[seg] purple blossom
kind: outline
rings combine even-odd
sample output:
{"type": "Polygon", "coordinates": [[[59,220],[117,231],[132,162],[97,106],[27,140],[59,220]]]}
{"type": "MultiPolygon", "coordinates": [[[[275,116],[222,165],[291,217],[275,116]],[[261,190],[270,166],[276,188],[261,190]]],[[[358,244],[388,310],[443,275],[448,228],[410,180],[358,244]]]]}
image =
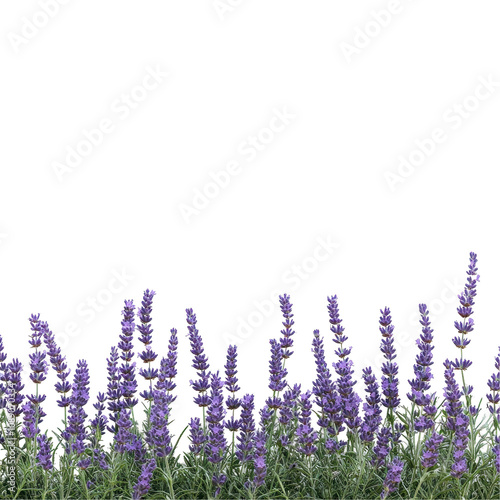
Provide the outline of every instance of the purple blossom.
{"type": "Polygon", "coordinates": [[[292,311],[292,305],[290,302],[290,295],[285,294],[279,297],[280,307],[282,313],[284,318],[283,324],[284,328],[280,331],[283,336],[280,340],[280,344],[282,351],[282,359],[288,359],[293,353],[290,349],[293,345],[293,340],[291,337],[296,333],[292,329],[294,323],[292,311]]]}
{"type": "Polygon", "coordinates": [[[158,379],[156,385],[156,389],[166,391],[166,396],[167,404],[169,405],[175,401],[177,397],[172,395],[171,392],[177,387],[173,380],[177,374],[176,364],[177,366],[177,348],[178,344],[177,331],[174,327],[170,331],[171,335],[170,335],[167,358],[162,358],[160,365],[160,369],[158,379]]]}
{"type": "Polygon", "coordinates": [[[254,470],[255,470],[253,482],[253,487],[256,488],[264,484],[267,472],[266,461],[266,434],[263,430],[258,430],[255,434],[254,439],[254,443],[255,451],[253,460],[254,464],[254,470]]]}
{"type": "Polygon", "coordinates": [[[495,467],[498,474],[500,474],[500,436],[496,436],[495,439],[495,444],[492,448],[492,450],[495,456],[495,467]]]}
{"type": "Polygon", "coordinates": [[[189,447],[190,452],[197,456],[201,451],[203,445],[207,439],[205,435],[199,418],[191,418],[189,426],[190,428],[190,438],[191,444],[189,447]]]}
{"type": "Polygon", "coordinates": [[[456,309],[459,315],[464,321],[455,321],[454,325],[458,332],[462,336],[453,338],[454,345],[461,350],[461,356],[460,360],[457,359],[451,363],[454,369],[463,371],[470,367],[473,362],[463,359],[463,350],[471,341],[463,336],[472,332],[474,328],[474,321],[471,317],[473,313],[472,306],[475,304],[474,299],[477,293],[476,288],[479,277],[477,274],[477,254],[471,252],[467,274],[467,281],[463,293],[458,296],[461,305],[456,309]]]}
{"type": "Polygon", "coordinates": [[[71,400],[68,416],[68,426],[61,436],[67,441],[66,454],[74,451],[79,455],[83,453],[86,447],[85,442],[88,436],[85,430],[85,420],[87,415],[83,408],[87,403],[89,399],[89,390],[88,388],[90,380],[88,367],[86,361],[82,359],[77,363],[77,367],[75,371],[71,400]]]}
{"type": "Polygon", "coordinates": [[[236,393],[241,388],[237,385],[238,381],[236,377],[237,371],[237,347],[230,345],[227,351],[227,360],[225,366],[225,373],[226,375],[225,386],[230,394],[226,400],[226,406],[228,410],[232,410],[232,415],[224,423],[225,428],[232,432],[235,432],[239,429],[240,421],[234,418],[234,411],[239,408],[241,404],[241,400],[236,397],[236,393]]]}
{"type": "Polygon", "coordinates": [[[409,381],[411,392],[407,394],[408,399],[420,407],[425,407],[423,413],[414,417],[414,421],[415,429],[420,432],[430,429],[434,426],[434,421],[429,415],[428,409],[433,396],[424,393],[431,388],[430,381],[433,377],[430,366],[433,364],[432,357],[432,351],[435,347],[431,345],[433,340],[433,331],[430,326],[429,313],[426,304],[420,304],[419,309],[421,317],[420,322],[422,326],[422,332],[419,339],[416,342],[420,352],[416,357],[416,363],[413,368],[414,368],[415,379],[409,381]]]}
{"type": "Polygon", "coordinates": [[[365,391],[367,394],[366,399],[366,403],[363,404],[364,416],[360,431],[360,437],[363,442],[368,443],[373,441],[376,433],[382,421],[380,405],[380,400],[379,387],[375,376],[372,371],[371,366],[367,368],[363,369],[363,379],[366,387],[365,391]]]}
{"type": "Polygon", "coordinates": [[[269,408],[276,410],[282,407],[282,401],[280,397],[275,394],[280,392],[285,388],[287,383],[285,378],[288,373],[282,362],[282,349],[281,344],[274,339],[270,339],[271,349],[271,359],[269,363],[270,380],[269,387],[273,392],[273,396],[267,399],[266,403],[269,408]]]}
{"type": "Polygon", "coordinates": [[[383,490],[381,494],[381,499],[383,500],[391,493],[397,490],[398,486],[401,481],[401,476],[404,466],[404,462],[397,457],[395,457],[393,461],[389,464],[387,474],[383,486],[383,490]]]}
{"type": "Polygon", "coordinates": [[[20,394],[24,387],[25,386],[21,383],[22,363],[15,357],[7,366],[6,374],[7,382],[11,383],[7,387],[7,398],[10,404],[9,405],[12,409],[11,414],[17,417],[21,414],[23,410],[20,406],[24,399],[24,395],[20,394]]]}
{"type": "Polygon", "coordinates": [[[119,418],[116,423],[117,424],[118,432],[114,436],[114,448],[116,452],[121,453],[131,451],[132,435],[131,429],[132,425],[131,417],[131,413],[128,409],[124,409],[120,411],[119,418]]]}
{"type": "Polygon", "coordinates": [[[162,390],[154,390],[154,403],[151,409],[150,423],[150,427],[147,434],[147,442],[155,451],[157,457],[166,457],[172,450],[170,433],[168,427],[168,420],[169,414],[168,401],[166,391],[162,390]]]}
{"type": "Polygon", "coordinates": [[[211,382],[210,405],[209,405],[206,419],[208,423],[208,444],[205,448],[205,452],[209,461],[212,463],[217,464],[221,462],[226,448],[226,440],[224,434],[224,426],[223,424],[225,413],[222,390],[224,384],[218,373],[211,375],[211,382]]]}
{"type": "Polygon", "coordinates": [[[254,395],[247,394],[242,398],[241,405],[240,433],[237,437],[238,442],[237,446],[236,457],[242,462],[250,461],[253,457],[253,439],[255,431],[255,424],[253,416],[254,406],[254,395]]]}
{"type": "Polygon", "coordinates": [[[398,364],[392,361],[396,358],[396,353],[394,345],[394,339],[393,335],[394,327],[391,323],[390,309],[387,307],[381,311],[380,324],[379,329],[383,338],[380,348],[387,361],[382,366],[382,371],[383,375],[381,378],[382,392],[385,397],[381,403],[390,410],[397,408],[400,402],[398,395],[398,381],[397,377],[398,371],[398,364]]]}
{"type": "Polygon", "coordinates": [[[215,488],[214,497],[216,497],[220,494],[221,488],[222,485],[225,484],[226,480],[227,480],[227,476],[223,474],[218,474],[220,475],[213,475],[212,478],[212,482],[215,488]]]}
{"type": "Polygon", "coordinates": [[[499,349],[499,353],[495,359],[495,368],[497,372],[491,375],[491,377],[487,382],[490,392],[486,396],[489,403],[487,407],[489,411],[493,416],[497,423],[500,424],[499,416],[497,410],[497,405],[500,404],[500,346],[499,349]]]}
{"type": "Polygon", "coordinates": [[[319,434],[311,427],[311,411],[312,405],[310,401],[311,392],[307,391],[306,393],[302,394],[300,403],[301,409],[301,413],[299,419],[300,424],[298,426],[296,432],[299,444],[298,451],[309,457],[316,452],[318,447],[314,446],[319,434]]]}
{"type": "Polygon", "coordinates": [[[92,441],[94,446],[97,446],[101,436],[105,433],[108,419],[103,413],[106,407],[105,406],[107,399],[106,395],[103,393],[98,393],[97,398],[97,403],[94,403],[93,406],[97,411],[96,416],[90,422],[91,427],[92,431],[92,441]]]}
{"type": "Polygon", "coordinates": [[[338,300],[336,295],[327,298],[330,321],[330,329],[334,336],[333,341],[340,346],[335,350],[335,354],[339,357],[339,361],[332,364],[338,376],[335,387],[342,401],[342,414],[346,425],[352,431],[358,429],[361,424],[361,418],[358,416],[361,399],[352,387],[357,383],[353,378],[353,362],[348,357],[351,352],[352,348],[345,348],[343,344],[347,341],[347,337],[344,333],[344,328],[341,324],[342,321],[339,316],[338,300]]]}
{"type": "Polygon", "coordinates": [[[45,471],[52,470],[53,466],[51,458],[51,449],[49,440],[45,434],[41,434],[37,436],[38,449],[39,448],[37,455],[38,465],[42,467],[45,471]]]}
{"type": "Polygon", "coordinates": [[[373,449],[374,456],[372,458],[370,464],[377,468],[378,468],[385,464],[385,460],[390,451],[390,444],[391,432],[390,428],[386,427],[382,427],[378,433],[376,445],[373,449]]]}
{"type": "Polygon", "coordinates": [[[65,395],[71,391],[71,385],[68,380],[71,371],[68,367],[66,361],[66,357],[61,355],[61,349],[57,346],[54,335],[50,330],[46,322],[41,322],[40,325],[43,330],[43,334],[44,342],[46,346],[50,362],[60,381],[55,384],[55,390],[63,396],[57,401],[58,406],[65,408],[70,405],[70,397],[65,395]]]}
{"type": "Polygon", "coordinates": [[[132,300],[125,300],[124,308],[122,313],[123,317],[121,324],[122,333],[117,347],[121,350],[120,358],[123,362],[120,367],[120,389],[122,398],[121,407],[131,409],[138,403],[138,399],[134,398],[137,388],[137,382],[135,376],[136,363],[131,361],[134,357],[133,348],[133,337],[135,329],[135,324],[134,320],[135,316],[135,306],[132,300]]]}
{"type": "Polygon", "coordinates": [[[465,451],[467,447],[470,432],[468,428],[469,424],[469,417],[464,414],[460,400],[461,396],[461,391],[456,381],[453,364],[447,359],[444,364],[446,385],[444,394],[445,400],[444,406],[447,414],[447,428],[453,432],[454,437],[453,442],[454,446],[453,463],[450,474],[456,478],[460,478],[468,469],[465,457],[465,451]]]}
{"type": "Polygon", "coordinates": [[[150,382],[150,386],[148,390],[140,393],[140,396],[147,400],[152,401],[153,395],[152,381],[158,377],[158,370],[150,367],[151,363],[157,358],[157,354],[153,351],[151,346],[152,342],[152,336],[153,330],[151,326],[151,321],[152,303],[155,292],[148,289],[144,292],[142,303],[138,311],[138,315],[140,323],[137,328],[140,334],[139,341],[143,343],[145,347],[144,351],[138,355],[143,362],[148,364],[148,368],[141,368],[138,373],[146,380],[150,382]]]}
{"type": "Polygon", "coordinates": [[[111,347],[110,358],[107,358],[107,370],[108,374],[107,395],[108,403],[107,407],[110,412],[109,420],[115,423],[115,425],[107,427],[108,431],[113,432],[117,432],[118,429],[116,424],[119,417],[119,412],[122,407],[121,396],[120,372],[119,370],[118,363],[119,355],[116,347],[111,347]]]}
{"type": "Polygon", "coordinates": [[[7,388],[2,382],[7,382],[7,366],[5,362],[7,358],[7,354],[4,350],[3,340],[0,334],[0,410],[6,407],[7,403],[5,396],[7,388]]]}
{"type": "Polygon", "coordinates": [[[424,447],[421,460],[421,464],[423,468],[429,468],[435,466],[437,462],[439,455],[439,445],[444,441],[444,436],[433,431],[432,435],[426,440],[424,447]]]}
{"type": "Polygon", "coordinates": [[[151,482],[154,470],[156,469],[156,459],[152,458],[143,464],[141,472],[137,482],[134,486],[133,491],[133,499],[138,500],[148,493],[151,486],[151,482]]]}
{"type": "Polygon", "coordinates": [[[207,407],[210,403],[209,397],[206,393],[210,386],[210,376],[208,359],[204,352],[203,341],[196,327],[197,322],[196,315],[194,314],[192,309],[186,309],[188,328],[188,334],[191,346],[191,352],[194,356],[193,361],[193,367],[197,372],[199,379],[195,381],[190,380],[190,383],[193,388],[198,394],[194,399],[195,404],[201,407],[207,407]]]}

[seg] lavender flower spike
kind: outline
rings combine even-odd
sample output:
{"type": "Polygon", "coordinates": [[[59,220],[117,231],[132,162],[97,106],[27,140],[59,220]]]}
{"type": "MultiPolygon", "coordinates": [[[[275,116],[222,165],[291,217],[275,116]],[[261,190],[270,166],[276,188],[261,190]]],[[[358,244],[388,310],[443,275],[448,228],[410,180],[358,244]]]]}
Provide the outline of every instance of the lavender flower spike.
{"type": "Polygon", "coordinates": [[[284,322],[282,323],[285,328],[280,331],[283,336],[280,340],[280,344],[282,349],[282,358],[285,359],[289,358],[294,352],[289,350],[293,345],[293,339],[291,338],[295,333],[292,329],[294,323],[292,311],[292,305],[290,302],[290,295],[285,294],[279,297],[280,304],[280,308],[284,318],[284,322]]]}
{"type": "Polygon", "coordinates": [[[194,398],[194,403],[201,407],[207,407],[210,403],[209,397],[206,393],[210,386],[210,376],[208,359],[204,352],[204,348],[202,339],[196,326],[197,322],[196,315],[194,314],[192,309],[186,309],[188,328],[188,334],[191,346],[191,352],[194,356],[193,361],[193,367],[197,372],[199,379],[195,381],[190,380],[190,383],[194,390],[198,392],[198,396],[194,398]]]}
{"type": "Polygon", "coordinates": [[[133,500],[140,500],[143,496],[147,494],[151,486],[151,482],[154,470],[156,469],[156,459],[152,458],[145,463],[142,467],[141,473],[138,479],[138,482],[134,485],[133,492],[133,500]]]}
{"type": "Polygon", "coordinates": [[[314,443],[317,441],[318,435],[311,426],[311,418],[310,418],[312,406],[310,400],[311,392],[309,391],[301,395],[301,400],[300,404],[302,409],[300,418],[299,419],[300,423],[296,432],[299,444],[298,451],[309,457],[316,452],[317,448],[314,443]]]}
{"type": "Polygon", "coordinates": [[[208,437],[208,445],[205,449],[208,459],[211,463],[218,464],[223,460],[224,453],[226,449],[226,440],[224,434],[224,427],[223,422],[225,414],[225,410],[223,404],[223,400],[222,389],[224,384],[218,373],[211,375],[211,382],[210,405],[209,405],[206,419],[208,423],[209,434],[208,437]]]}
{"type": "Polygon", "coordinates": [[[133,337],[135,329],[135,324],[134,320],[135,316],[135,306],[131,300],[125,300],[125,305],[122,313],[123,318],[121,322],[122,332],[118,346],[121,351],[120,357],[123,362],[120,368],[120,378],[121,394],[123,399],[121,404],[123,408],[131,409],[139,402],[134,396],[137,389],[137,382],[135,376],[135,371],[136,363],[131,361],[134,355],[133,350],[133,337]]]}
{"type": "Polygon", "coordinates": [[[238,441],[236,455],[241,462],[245,462],[253,458],[253,438],[255,431],[255,423],[253,418],[254,402],[254,395],[246,394],[243,398],[241,404],[242,407],[240,425],[240,433],[237,437],[238,441]]]}
{"type": "Polygon", "coordinates": [[[398,364],[392,361],[396,358],[396,353],[394,345],[394,339],[393,335],[394,327],[391,323],[390,309],[387,307],[381,311],[380,324],[379,328],[383,338],[380,348],[387,361],[382,365],[382,392],[385,397],[381,403],[390,410],[396,408],[400,402],[398,395],[398,381],[397,377],[398,371],[398,364]]]}
{"type": "MultiPolygon", "coordinates": [[[[461,337],[452,338],[456,347],[460,349],[461,355],[460,360],[456,359],[452,364],[453,368],[457,370],[465,370],[471,366],[472,362],[463,358],[463,350],[471,341],[464,336],[474,331],[474,321],[471,317],[473,313],[472,306],[475,304],[474,299],[477,293],[476,288],[479,277],[477,274],[477,254],[471,252],[469,264],[467,273],[468,277],[463,293],[458,296],[461,305],[456,309],[459,315],[464,321],[455,321],[454,325],[461,337]]],[[[467,389],[464,386],[464,391],[467,389]]]]}
{"type": "Polygon", "coordinates": [[[137,328],[140,334],[139,341],[143,343],[145,347],[144,351],[138,355],[143,362],[148,364],[148,368],[140,368],[139,373],[145,380],[149,381],[150,385],[149,389],[140,393],[140,396],[147,400],[152,401],[153,395],[152,381],[158,377],[158,369],[151,368],[151,364],[157,358],[157,354],[153,351],[151,346],[152,342],[152,336],[153,330],[151,326],[151,321],[152,303],[155,292],[148,289],[144,292],[142,303],[138,311],[138,315],[140,323],[137,328]]]}
{"type": "Polygon", "coordinates": [[[266,403],[269,408],[276,410],[282,407],[282,401],[280,397],[275,394],[282,391],[286,386],[286,378],[287,372],[286,368],[283,368],[282,357],[282,348],[280,343],[274,339],[270,339],[271,349],[271,359],[269,363],[270,379],[269,387],[273,392],[273,397],[266,400],[266,403]]]}
{"type": "Polygon", "coordinates": [[[401,481],[401,476],[404,466],[404,462],[397,457],[395,457],[393,461],[389,464],[388,468],[388,472],[384,482],[383,489],[381,495],[381,499],[383,500],[391,493],[397,490],[398,486],[401,481]]]}
{"type": "Polygon", "coordinates": [[[367,392],[366,401],[363,406],[364,412],[365,413],[363,423],[360,432],[360,437],[363,442],[368,443],[373,441],[376,433],[382,421],[380,405],[380,400],[379,387],[375,376],[372,371],[371,367],[363,369],[363,377],[366,388],[365,391],[367,392]]]}

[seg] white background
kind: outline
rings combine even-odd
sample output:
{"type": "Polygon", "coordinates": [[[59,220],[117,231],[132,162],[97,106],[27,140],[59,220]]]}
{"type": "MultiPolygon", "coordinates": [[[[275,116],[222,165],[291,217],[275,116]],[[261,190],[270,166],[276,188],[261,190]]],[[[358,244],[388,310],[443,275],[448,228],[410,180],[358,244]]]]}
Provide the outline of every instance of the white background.
{"type": "MultiPolygon", "coordinates": [[[[123,300],[130,297],[138,304],[146,287],[154,289],[154,347],[165,356],[170,327],[179,329],[179,371],[174,431],[177,435],[190,416],[201,416],[188,381],[193,378],[184,309],[194,307],[212,369],[222,369],[228,342],[238,342],[241,393],[255,392],[259,408],[267,395],[269,339],[280,335],[279,307],[268,302],[275,293],[291,293],[296,323],[294,354],[288,364],[289,380],[311,389],[314,366],[310,345],[315,327],[325,336],[328,363],[334,361],[325,297],[337,293],[357,376],[368,363],[380,373],[378,310],[386,305],[392,308],[404,403],[416,350],[418,303],[427,303],[432,311],[436,342],[433,390],[442,396],[443,361],[460,355],[452,343],[458,294],[465,282],[469,251],[478,252],[480,280],[474,315],[476,326],[464,356],[475,362],[467,373],[477,399],[484,396],[498,343],[497,309],[500,302],[497,175],[500,98],[498,1],[326,1],[257,0],[213,2],[98,0],[51,2],[50,18],[37,1],[1,2],[0,158],[0,330],[7,352],[28,364],[29,314],[39,312],[55,332],[72,368],[81,357],[90,364],[92,393],[88,414],[97,392],[106,390],[106,358],[118,339],[123,300]],[[416,141],[427,141],[441,130],[441,140],[412,172],[397,167],[417,149],[416,141]],[[99,144],[86,149],[85,136],[104,121],[109,129],[99,144]],[[78,165],[63,168],[69,149],[79,147],[88,154],[78,165]],[[278,111],[292,116],[280,132],[265,131],[278,111]],[[227,168],[234,169],[226,188],[213,187],[211,176],[227,168]],[[329,253],[316,250],[321,241],[335,242],[329,253]],[[184,214],[197,196],[198,213],[184,214]],[[403,175],[391,190],[388,175],[403,175]],[[269,143],[250,147],[252,135],[269,143]],[[255,326],[239,335],[251,315],[255,326]],[[101,300],[93,314],[87,300],[101,300]],[[259,315],[256,303],[267,307],[266,317],[259,315]],[[493,81],[489,94],[480,81],[493,81]],[[204,189],[212,198],[199,201],[204,189]],[[157,82],[147,77],[156,70],[157,82]],[[123,284],[112,277],[121,273],[123,284]]],[[[54,407],[53,370],[40,389],[48,393],[46,426],[59,422],[63,411],[54,407]]],[[[28,379],[25,391],[35,390],[28,379]]]]}

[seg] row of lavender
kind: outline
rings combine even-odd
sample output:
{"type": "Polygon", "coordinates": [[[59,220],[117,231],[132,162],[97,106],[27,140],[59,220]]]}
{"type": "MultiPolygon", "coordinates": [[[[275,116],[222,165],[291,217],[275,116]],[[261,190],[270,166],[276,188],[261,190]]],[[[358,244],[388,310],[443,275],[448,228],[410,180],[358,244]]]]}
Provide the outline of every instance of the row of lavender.
{"type": "MultiPolygon", "coordinates": [[[[293,353],[294,320],[289,295],[279,297],[284,320],[281,339],[271,339],[270,387],[273,392],[259,412],[259,426],[254,419],[254,397],[251,393],[238,398],[237,351],[235,345],[228,348],[224,380],[210,368],[193,310],[187,309],[188,332],[197,380],[190,382],[197,395],[193,400],[203,410],[202,419],[193,417],[189,423],[190,455],[213,463],[213,488],[216,497],[228,479],[227,458],[234,453],[241,465],[254,471],[253,478],[244,485],[253,492],[266,482],[267,458],[271,448],[291,448],[311,460],[319,450],[338,457],[356,443],[361,443],[373,469],[388,467],[381,498],[397,489],[405,464],[400,457],[403,436],[408,437],[416,431],[425,437],[419,467],[430,470],[437,465],[440,445],[449,437],[454,457],[448,474],[459,479],[468,469],[466,453],[474,419],[480,410],[472,405],[472,386],[466,386],[464,372],[473,364],[462,356],[470,340],[467,336],[475,328],[472,317],[477,281],[477,255],[471,252],[467,280],[458,309],[461,320],[454,323],[459,334],[452,341],[460,351],[460,358],[445,361],[444,422],[438,426],[436,393],[431,393],[433,336],[427,306],[420,304],[422,332],[417,342],[419,350],[414,367],[415,378],[410,381],[411,418],[403,423],[396,412],[401,406],[392,321],[389,308],[381,309],[380,328],[382,338],[381,349],[385,357],[380,384],[370,367],[363,370],[366,398],[364,403],[354,389],[353,366],[336,296],[327,298],[330,326],[338,360],[333,363],[334,377],[325,359],[324,340],[315,329],[312,343],[317,375],[311,390],[302,392],[299,384],[288,390],[286,361],[293,353]],[[313,403],[317,406],[318,431],[312,426],[313,403]],[[225,430],[232,432],[231,446],[226,439],[225,430]],[[457,371],[461,374],[462,386],[455,380],[457,371]],[[224,401],[223,388],[229,393],[224,401]]],[[[176,329],[171,330],[167,356],[161,359],[159,369],[152,367],[158,356],[152,349],[151,315],[154,292],[147,289],[137,313],[132,301],[125,301],[120,339],[107,360],[108,381],[107,393],[98,393],[94,418],[87,424],[86,406],[89,400],[89,371],[85,360],[78,361],[72,384],[69,380],[70,371],[49,327],[37,314],[30,317],[31,331],[29,342],[34,351],[30,356],[30,379],[35,385],[35,394],[23,395],[22,365],[18,358],[8,362],[0,336],[0,406],[22,422],[22,433],[35,463],[47,472],[53,469],[52,441],[37,427],[46,415],[41,407],[47,396],[39,391],[51,364],[57,375],[58,405],[64,409],[64,430],[59,437],[65,451],[65,461],[84,471],[95,464],[105,472],[110,466],[110,454],[105,452],[101,437],[107,432],[112,434],[114,454],[132,454],[143,469],[134,488],[135,499],[148,493],[158,458],[168,457],[174,451],[168,426],[174,397],[178,342],[176,329]],[[147,403],[146,418],[141,434],[133,410],[139,403],[133,340],[136,329],[144,349],[138,356],[143,366],[137,373],[146,380],[147,387],[139,396],[147,403]]],[[[491,444],[496,470],[500,474],[500,353],[495,360],[496,373],[488,381],[487,407],[493,419],[494,440],[491,444]]],[[[12,436],[5,434],[0,439],[5,445],[12,436]]],[[[89,480],[86,487],[91,488],[95,485],[89,480]]]]}

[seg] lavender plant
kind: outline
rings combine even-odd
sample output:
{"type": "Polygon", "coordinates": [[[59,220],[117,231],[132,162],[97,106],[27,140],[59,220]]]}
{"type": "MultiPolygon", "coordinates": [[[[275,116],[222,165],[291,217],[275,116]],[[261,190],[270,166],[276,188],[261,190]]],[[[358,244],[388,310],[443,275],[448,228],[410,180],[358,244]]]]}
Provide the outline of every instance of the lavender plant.
{"type": "MultiPolygon", "coordinates": [[[[179,341],[176,328],[171,328],[167,353],[157,355],[152,349],[152,302],[155,292],[146,289],[136,316],[133,300],[125,300],[119,342],[108,351],[106,388],[93,397],[93,419],[87,415],[90,398],[90,370],[84,358],[78,361],[73,371],[73,383],[69,382],[70,368],[46,322],[37,314],[29,317],[31,352],[26,363],[7,357],[8,338],[0,336],[0,451],[0,498],[246,498],[250,499],[291,498],[500,498],[500,350],[494,360],[494,372],[486,383],[486,412],[473,400],[472,387],[466,384],[464,373],[473,363],[462,356],[475,326],[472,317],[478,279],[476,254],[471,252],[464,291],[459,296],[459,320],[454,323],[459,335],[452,340],[461,353],[460,358],[444,361],[444,398],[440,401],[432,387],[434,356],[433,334],[428,306],[419,304],[421,332],[415,332],[417,352],[406,394],[411,408],[402,405],[394,332],[390,308],[382,309],[379,323],[384,361],[380,373],[371,366],[359,367],[365,394],[364,403],[354,389],[356,383],[352,352],[340,317],[337,296],[327,297],[329,322],[335,349],[326,348],[318,330],[313,330],[312,347],[316,375],[310,387],[301,377],[301,383],[289,384],[287,379],[293,375],[293,366],[284,366],[293,354],[294,322],[289,294],[279,298],[283,319],[280,339],[270,339],[269,388],[273,393],[258,407],[258,396],[247,391],[241,398],[237,364],[238,350],[235,345],[228,346],[223,370],[211,371],[193,309],[186,310],[190,351],[197,379],[189,383],[195,391],[194,406],[203,409],[202,418],[192,417],[178,437],[174,433],[178,347],[182,357],[185,347],[179,341]],[[39,392],[40,384],[53,377],[57,405],[64,409],[63,428],[51,433],[40,430],[48,391],[39,392]],[[136,329],[143,350],[136,354],[143,364],[137,381],[134,346],[136,329]],[[145,402],[142,429],[135,414],[138,393],[145,402]],[[23,365],[26,369],[35,394],[24,394],[23,365]],[[187,430],[188,450],[176,455],[177,444],[187,430]],[[329,354],[336,358],[331,364],[326,360],[329,354]],[[12,462],[17,472],[12,481],[12,462]]],[[[254,359],[255,370],[263,366],[262,359],[254,359]]]]}

